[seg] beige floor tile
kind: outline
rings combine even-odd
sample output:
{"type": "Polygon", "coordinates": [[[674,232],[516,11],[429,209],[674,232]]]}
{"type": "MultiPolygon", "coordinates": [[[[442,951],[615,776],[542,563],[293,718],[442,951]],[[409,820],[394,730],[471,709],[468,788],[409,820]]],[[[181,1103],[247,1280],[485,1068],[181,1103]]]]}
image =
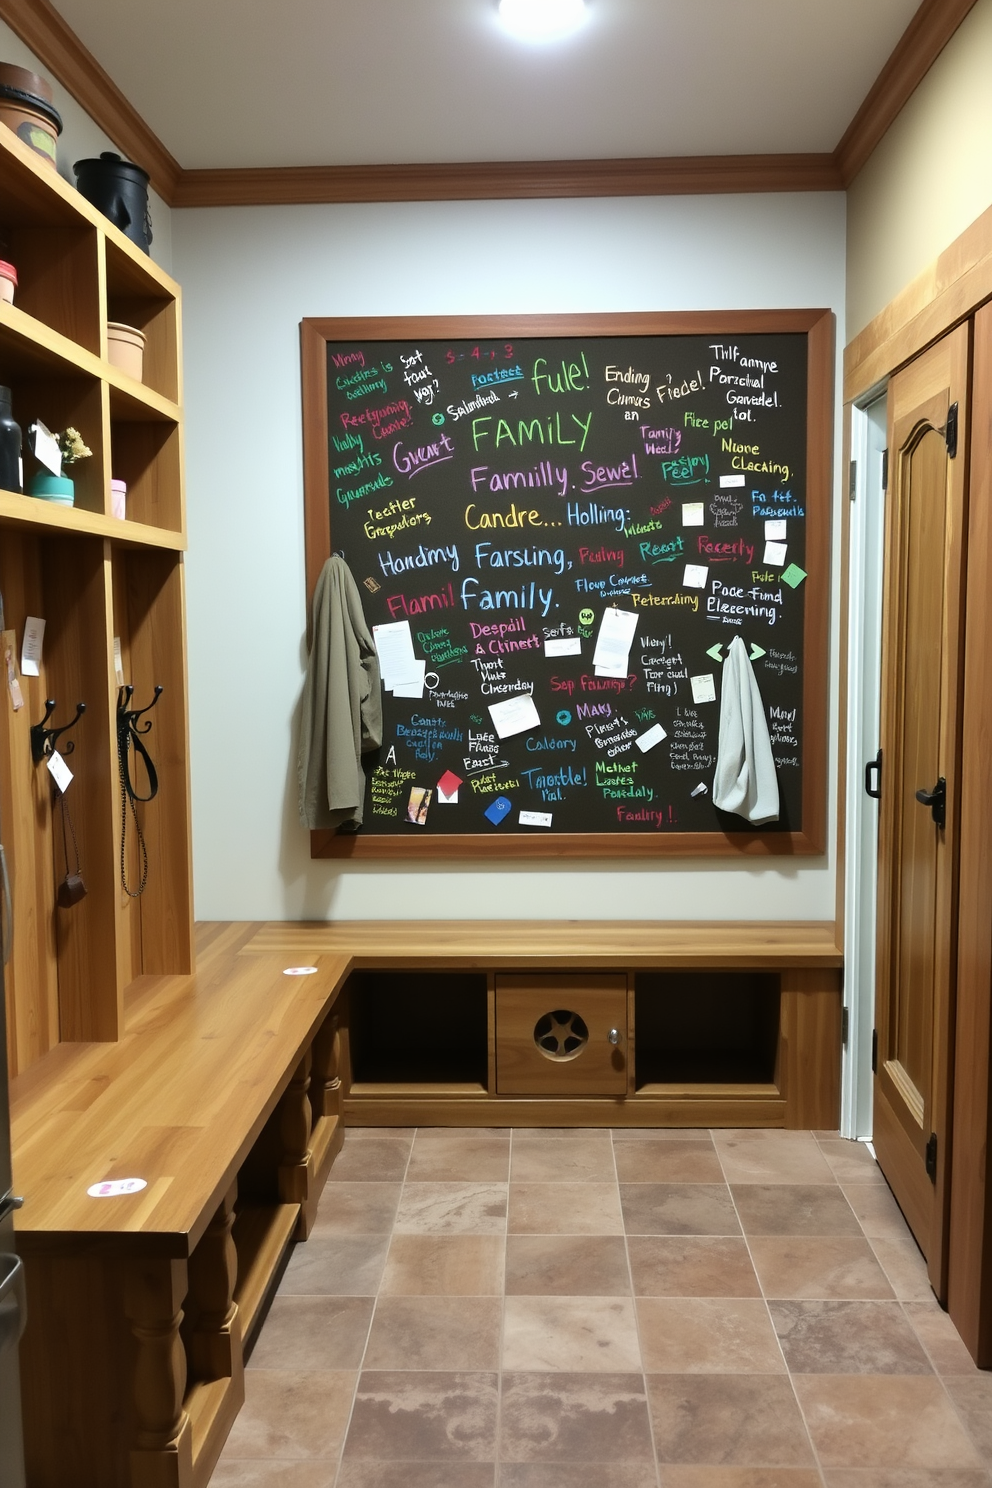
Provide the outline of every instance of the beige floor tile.
{"type": "Polygon", "coordinates": [[[744,1238],[729,1236],[630,1236],[628,1246],[634,1293],[642,1296],[757,1297],[761,1293],[744,1238]]]}
{"type": "Polygon", "coordinates": [[[860,1374],[919,1375],[932,1373],[931,1364],[898,1301],[856,1300],[770,1301],[769,1310],[790,1372],[802,1374],[860,1374]]]}
{"type": "Polygon", "coordinates": [[[927,1300],[903,1302],[904,1312],[928,1354],[936,1372],[941,1375],[978,1375],[979,1371],[949,1316],[932,1296],[927,1300]]]}
{"type": "Polygon", "coordinates": [[[233,1459],[336,1459],[345,1436],[357,1378],[357,1372],[320,1373],[248,1370],[245,1375],[245,1403],[234,1423],[223,1453],[225,1466],[233,1459]]]}
{"type": "Polygon", "coordinates": [[[873,1468],[869,1469],[833,1469],[824,1474],[825,1488],[988,1488],[992,1479],[985,1471],[974,1469],[940,1469],[873,1468]]]}
{"type": "Polygon", "coordinates": [[[891,1191],[886,1184],[843,1181],[841,1186],[866,1235],[871,1239],[878,1238],[900,1239],[910,1231],[891,1191]]]}
{"type": "Polygon", "coordinates": [[[436,1181],[441,1182],[506,1182],[508,1178],[510,1143],[498,1137],[482,1136],[443,1137],[432,1133],[418,1136],[414,1143],[406,1176],[406,1182],[436,1181]]]}
{"type": "Polygon", "coordinates": [[[514,1183],[510,1185],[508,1227],[509,1233],[554,1234],[566,1233],[598,1235],[623,1234],[623,1226],[618,1189],[615,1183],[574,1183],[514,1183]]]}
{"type": "Polygon", "coordinates": [[[509,1234],[506,1243],[506,1292],[508,1296],[592,1295],[596,1296],[629,1295],[631,1290],[625,1242],[622,1236],[548,1235],[509,1234]]]}
{"type": "Polygon", "coordinates": [[[844,1375],[793,1375],[793,1382],[822,1468],[983,1468],[983,1464],[961,1423],[941,1382],[933,1376],[844,1375]]]}
{"type": "Polygon", "coordinates": [[[992,1466],[992,1376],[985,1371],[970,1377],[948,1377],[944,1382],[958,1411],[987,1468],[992,1466]]]}
{"type": "Polygon", "coordinates": [[[503,1375],[500,1442],[500,1463],[605,1463],[615,1467],[629,1463],[652,1464],[653,1457],[647,1405],[642,1374],[554,1373],[529,1373],[503,1375]]]}
{"type": "Polygon", "coordinates": [[[337,1182],[324,1188],[310,1239],[342,1235],[356,1235],[389,1234],[393,1226],[402,1188],[401,1183],[353,1183],[337,1182]]]}
{"type": "Polygon", "coordinates": [[[406,1141],[367,1138],[356,1142],[347,1141],[332,1166],[328,1182],[380,1182],[401,1181],[404,1177],[412,1145],[406,1141]]]}
{"type": "Polygon", "coordinates": [[[614,1142],[640,1140],[652,1141],[663,1140],[672,1140],[677,1142],[692,1141],[707,1144],[712,1148],[713,1144],[712,1134],[708,1129],[675,1127],[649,1127],[639,1128],[613,1128],[612,1135],[614,1142]]]}
{"type": "Polygon", "coordinates": [[[560,1370],[568,1372],[628,1373],[642,1368],[632,1301],[619,1297],[563,1296],[508,1297],[505,1302],[502,1369],[518,1373],[560,1370]]]}
{"type": "Polygon", "coordinates": [[[641,1298],[636,1303],[644,1370],[649,1374],[730,1373],[768,1374],[785,1372],[785,1365],[764,1301],[757,1299],[717,1298],[641,1298]]]}
{"type": "Polygon", "coordinates": [[[256,1341],[245,1371],[319,1371],[358,1370],[361,1364],[374,1304],[373,1297],[277,1296],[273,1301],[256,1341]]]}
{"type": "Polygon", "coordinates": [[[502,1235],[430,1235],[396,1234],[391,1239],[380,1286],[380,1295],[424,1295],[477,1296],[502,1294],[504,1273],[504,1243],[502,1235]]]}
{"type": "Polygon", "coordinates": [[[389,1235],[339,1236],[329,1237],[312,1234],[308,1240],[295,1246],[278,1288],[279,1295],[341,1295],[376,1296],[389,1243],[389,1235]]]}
{"type": "Polygon", "coordinates": [[[595,1138],[591,1140],[580,1137],[573,1139],[560,1139],[544,1144],[525,1142],[514,1144],[510,1176],[512,1182],[614,1182],[616,1177],[613,1155],[609,1143],[595,1138]]]}
{"type": "Polygon", "coordinates": [[[490,1371],[499,1368],[502,1302],[496,1297],[382,1296],[378,1299],[362,1367],[366,1370],[490,1371]]]}
{"type": "Polygon", "coordinates": [[[502,1463],[499,1476],[499,1488],[658,1488],[658,1478],[652,1463],[570,1463],[563,1465],[540,1462],[536,1463],[502,1463]]]}
{"type": "Polygon", "coordinates": [[[813,1468],[814,1460],[809,1437],[787,1375],[648,1375],[647,1386],[656,1448],[664,1485],[668,1466],[677,1464],[720,1467],[813,1468]]]}
{"type": "Polygon", "coordinates": [[[334,1488],[496,1488],[496,1464],[477,1462],[367,1462],[349,1458],[342,1463],[334,1488]]]}
{"type": "Polygon", "coordinates": [[[903,1300],[927,1301],[933,1297],[925,1260],[908,1230],[894,1238],[870,1238],[871,1246],[896,1296],[903,1300]]]}
{"type": "Polygon", "coordinates": [[[877,1163],[865,1143],[846,1139],[820,1139],[819,1146],[837,1180],[842,1183],[879,1185],[886,1182],[877,1163]]]}
{"type": "Polygon", "coordinates": [[[651,1142],[643,1140],[632,1142],[616,1139],[614,1149],[618,1178],[621,1183],[695,1183],[718,1184],[723,1181],[723,1173],[715,1151],[709,1143],[703,1144],[696,1140],[680,1141],[669,1138],[651,1142]]]}
{"type": "Polygon", "coordinates": [[[506,1228],[507,1189],[505,1184],[461,1183],[423,1183],[405,1184],[398,1208],[394,1230],[395,1234],[503,1234],[506,1228]]]}
{"type": "Polygon", "coordinates": [[[833,1184],[837,1181],[818,1144],[810,1133],[755,1130],[741,1131],[719,1131],[714,1134],[714,1143],[727,1181],[731,1184],[833,1184]]]}
{"type": "Polygon", "coordinates": [[[314,1460],[261,1459],[253,1461],[222,1457],[210,1478],[210,1488],[334,1488],[338,1466],[337,1458],[314,1460]]]}
{"type": "Polygon", "coordinates": [[[404,1141],[410,1148],[417,1134],[417,1129],[406,1127],[382,1127],[378,1126],[360,1127],[349,1125],[346,1132],[346,1142],[350,1144],[360,1141],[381,1141],[385,1140],[404,1141]]]}
{"type": "Polygon", "coordinates": [[[495,1462],[499,1387],[497,1374],[461,1372],[368,1372],[360,1376],[344,1452],[344,1460],[383,1461],[449,1462],[454,1461],[495,1462]]]}
{"type": "Polygon", "coordinates": [[[733,1198],[746,1235],[859,1235],[861,1231],[857,1220],[841,1189],[837,1186],[789,1184],[784,1183],[772,1185],[732,1185],[733,1198]]]}
{"type": "Polygon", "coordinates": [[[667,1234],[672,1235],[740,1235],[741,1229],[730,1192],[726,1185],[688,1184],[624,1184],[620,1185],[620,1196],[627,1235],[667,1234]]]}
{"type": "Polygon", "coordinates": [[[859,1235],[834,1236],[752,1236],[749,1242],[751,1257],[765,1296],[771,1298],[816,1299],[838,1298],[891,1299],[894,1294],[867,1240],[859,1235]]]}
{"type": "Polygon", "coordinates": [[[822,1477],[815,1468],[787,1468],[765,1467],[753,1468],[704,1466],[666,1465],[661,1468],[660,1481],[661,1488],[822,1488],[822,1477]]]}
{"type": "Polygon", "coordinates": [[[602,1143],[608,1146],[612,1143],[612,1132],[607,1128],[594,1128],[518,1127],[513,1129],[512,1138],[514,1146],[530,1142],[545,1143],[556,1140],[574,1140],[579,1137],[588,1142],[602,1143]]]}

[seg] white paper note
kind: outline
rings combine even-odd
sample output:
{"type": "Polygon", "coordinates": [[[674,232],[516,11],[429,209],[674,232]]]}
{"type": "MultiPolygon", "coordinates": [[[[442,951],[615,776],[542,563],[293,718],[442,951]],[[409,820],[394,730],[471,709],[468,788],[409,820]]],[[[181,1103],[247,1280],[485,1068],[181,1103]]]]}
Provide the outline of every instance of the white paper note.
{"type": "Polygon", "coordinates": [[[635,740],[636,745],[641,752],[647,752],[668,736],[660,723],[656,723],[644,733],[635,740]]]}
{"type": "Polygon", "coordinates": [[[42,617],[26,616],[22,642],[21,673],[27,676],[39,676],[46,622],[42,617]]]}
{"type": "Polygon", "coordinates": [[[379,660],[383,684],[387,690],[392,690],[398,684],[414,684],[422,677],[415,658],[409,621],[404,620],[373,627],[373,636],[379,660]]]}
{"type": "Polygon", "coordinates": [[[732,475],[725,475],[720,477],[720,487],[725,489],[745,486],[746,482],[746,477],[742,474],[734,474],[732,475]]]}
{"type": "Polygon", "coordinates": [[[786,561],[787,547],[785,543],[766,541],[763,560],[765,565],[783,567],[786,561]]]}
{"type": "Polygon", "coordinates": [[[60,792],[64,794],[74,778],[64,759],[56,749],[46,759],[46,765],[60,792]]]}
{"type": "Polygon", "coordinates": [[[121,640],[119,636],[115,636],[113,640],[113,651],[116,685],[120,687],[124,686],[124,676],[122,654],[121,640]]]}
{"type": "Polygon", "coordinates": [[[629,672],[628,658],[638,619],[636,613],[621,610],[612,606],[604,610],[593,658],[594,669],[599,676],[626,676],[629,672]]]}
{"type": "Polygon", "coordinates": [[[503,739],[540,726],[540,720],[536,707],[530,694],[522,694],[488,706],[493,724],[499,738],[503,739]]]}
{"type": "Polygon", "coordinates": [[[690,795],[693,799],[698,796],[707,794],[708,788],[704,782],[700,782],[691,792],[690,795]]]}
{"type": "Polygon", "coordinates": [[[682,526],[704,526],[704,503],[700,502],[682,503],[682,526]]]}
{"type": "Polygon", "coordinates": [[[437,801],[439,805],[444,804],[458,804],[459,791],[458,786],[446,793],[439,785],[436,790],[437,801]]]}
{"type": "Polygon", "coordinates": [[[39,419],[33,426],[33,452],[37,460],[55,476],[62,476],[62,455],[57,441],[45,425],[39,419]]]}
{"type": "Polygon", "coordinates": [[[716,695],[714,678],[713,674],[702,674],[690,678],[692,694],[694,703],[699,704],[716,700],[716,695]]]}
{"type": "Polygon", "coordinates": [[[417,670],[417,675],[413,681],[405,681],[401,683],[395,683],[392,690],[395,698],[406,698],[423,699],[426,670],[426,660],[414,661],[414,666],[417,670]]]}
{"type": "Polygon", "coordinates": [[[683,587],[690,588],[705,589],[708,576],[708,566],[687,564],[684,571],[683,587]]]}
{"type": "Polygon", "coordinates": [[[581,655],[581,637],[562,637],[549,639],[544,642],[544,653],[546,658],[550,658],[575,655],[581,655]]]}
{"type": "Polygon", "coordinates": [[[787,519],[767,519],[764,524],[764,533],[766,541],[786,542],[787,537],[787,519]]]}
{"type": "Polygon", "coordinates": [[[520,810],[517,823],[522,826],[530,826],[550,828],[552,824],[552,814],[525,810],[520,810]]]}

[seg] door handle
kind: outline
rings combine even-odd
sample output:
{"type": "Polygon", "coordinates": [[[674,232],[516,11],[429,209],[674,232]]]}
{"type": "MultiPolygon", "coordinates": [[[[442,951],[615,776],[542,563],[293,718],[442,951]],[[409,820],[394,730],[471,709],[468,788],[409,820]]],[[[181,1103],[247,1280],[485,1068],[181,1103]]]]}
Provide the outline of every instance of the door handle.
{"type": "Polygon", "coordinates": [[[918,789],[915,794],[917,802],[930,808],[934,823],[941,829],[945,828],[946,814],[946,781],[944,777],[939,777],[932,791],[918,789]]]}
{"type": "Polygon", "coordinates": [[[24,1331],[27,1314],[25,1279],[23,1265],[17,1255],[3,1253],[0,1257],[0,1354],[16,1346],[24,1331]]]}
{"type": "Polygon", "coordinates": [[[621,1041],[621,1033],[619,1029],[615,1028],[611,1028],[607,1035],[608,1042],[615,1047],[619,1045],[621,1041]]]}
{"type": "Polygon", "coordinates": [[[882,758],[882,750],[879,749],[875,759],[867,762],[864,769],[864,788],[867,795],[874,799],[879,800],[881,796],[882,758]],[[874,786],[871,778],[874,771],[874,786]]]}

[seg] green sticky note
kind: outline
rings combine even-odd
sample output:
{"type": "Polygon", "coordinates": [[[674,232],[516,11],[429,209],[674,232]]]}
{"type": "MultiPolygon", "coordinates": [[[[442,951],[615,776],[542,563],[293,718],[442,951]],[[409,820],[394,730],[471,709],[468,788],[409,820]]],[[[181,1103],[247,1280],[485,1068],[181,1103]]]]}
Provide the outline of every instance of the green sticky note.
{"type": "Polygon", "coordinates": [[[808,575],[802,568],[795,564],[790,564],[782,573],[781,577],[783,582],[794,588],[801,584],[808,575]]]}

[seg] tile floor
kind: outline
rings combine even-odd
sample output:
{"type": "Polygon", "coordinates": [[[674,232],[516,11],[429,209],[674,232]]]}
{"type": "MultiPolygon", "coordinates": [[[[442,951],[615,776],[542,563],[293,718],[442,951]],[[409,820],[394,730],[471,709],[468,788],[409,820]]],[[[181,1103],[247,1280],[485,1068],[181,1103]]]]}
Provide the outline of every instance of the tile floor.
{"type": "Polygon", "coordinates": [[[313,1235],[294,1251],[246,1371],[246,1400],[212,1480],[213,1488],[663,1488],[992,1488],[992,1374],[979,1373],[929,1290],[921,1257],[868,1150],[831,1134],[760,1131],[670,1132],[379,1130],[350,1130],[325,1191],[313,1235]]]}

